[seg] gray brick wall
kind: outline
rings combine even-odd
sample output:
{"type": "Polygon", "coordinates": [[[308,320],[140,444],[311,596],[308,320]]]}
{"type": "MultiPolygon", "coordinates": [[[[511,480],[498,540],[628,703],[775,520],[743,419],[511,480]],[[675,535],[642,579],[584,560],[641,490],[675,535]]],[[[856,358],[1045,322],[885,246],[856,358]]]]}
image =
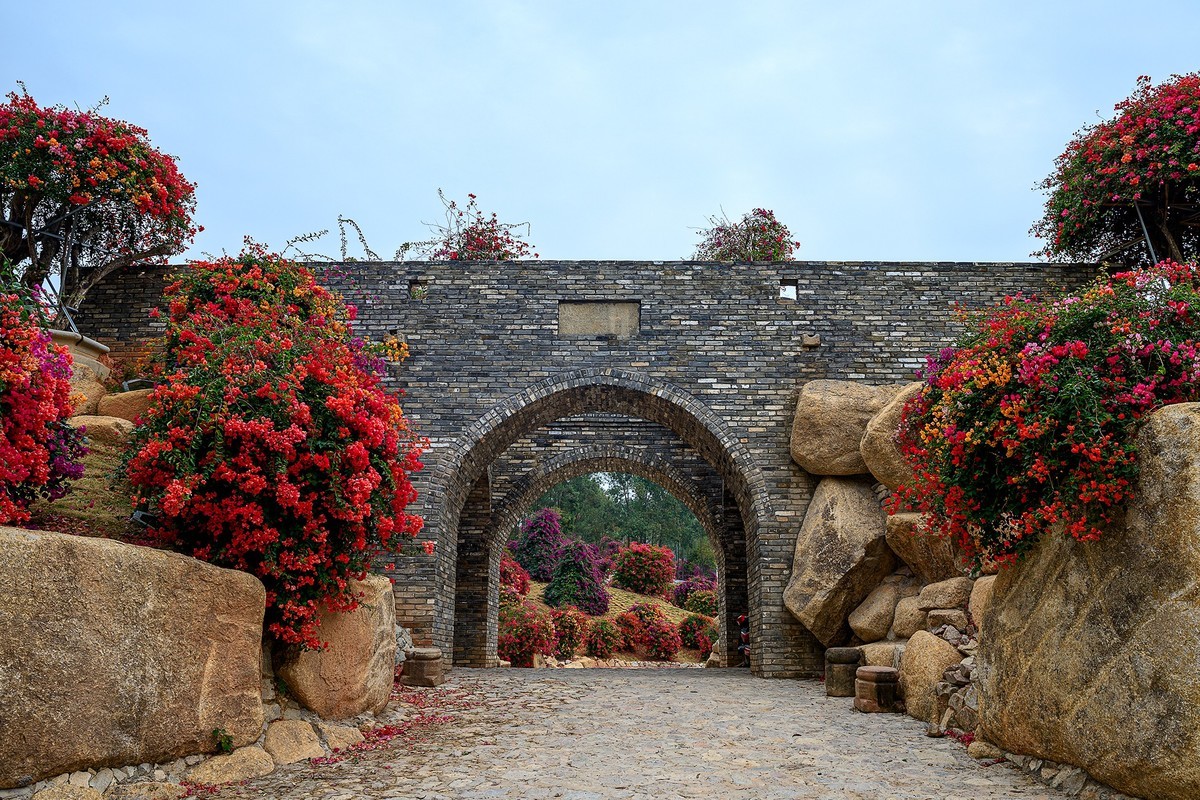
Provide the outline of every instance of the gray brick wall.
{"type": "MultiPolygon", "coordinates": [[[[666,453],[677,452],[698,495],[722,514],[723,616],[749,608],[756,674],[781,677],[813,674],[821,668],[820,647],[782,606],[794,540],[815,482],[792,462],[787,448],[797,388],[809,380],[827,378],[882,383],[908,381],[925,359],[956,336],[955,305],[976,309],[1009,295],[1077,284],[1092,274],[1093,266],[1037,264],[806,262],[744,264],[591,262],[355,263],[335,285],[360,307],[361,326],[376,338],[395,330],[406,337],[413,355],[389,380],[406,391],[405,412],[432,444],[417,482],[426,537],[437,542],[436,555],[400,558],[396,571],[398,613],[422,641],[434,642],[469,664],[494,658],[494,608],[502,519],[511,517],[513,487],[540,480],[534,460],[553,458],[560,476],[595,454],[597,434],[605,447],[627,447],[626,462],[650,475],[666,453]],[[638,335],[561,337],[557,330],[559,301],[638,301],[638,335]],[[631,421],[625,436],[616,425],[589,427],[585,414],[631,421]],[[538,456],[538,439],[554,443],[538,456]],[[781,284],[796,300],[780,299],[781,284]]],[[[123,355],[152,333],[143,312],[157,302],[163,274],[149,271],[120,276],[92,292],[84,309],[86,331],[123,355]]]]}

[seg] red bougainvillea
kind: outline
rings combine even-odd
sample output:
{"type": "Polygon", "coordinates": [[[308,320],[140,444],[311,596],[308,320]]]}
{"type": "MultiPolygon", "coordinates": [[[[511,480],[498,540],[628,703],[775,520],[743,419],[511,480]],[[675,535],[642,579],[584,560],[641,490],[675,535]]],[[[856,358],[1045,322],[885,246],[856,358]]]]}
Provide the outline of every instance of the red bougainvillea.
{"type": "Polygon", "coordinates": [[[68,492],[69,481],[82,476],[83,467],[79,460],[86,451],[82,444],[83,434],[64,422],[73,413],[70,392],[71,359],[65,347],[54,344],[48,332],[41,326],[37,311],[18,288],[8,284],[0,273],[0,523],[20,523],[29,520],[28,505],[38,497],[54,499],[68,492]]]}
{"type": "Polygon", "coordinates": [[[319,604],[346,611],[357,605],[347,582],[364,574],[375,555],[395,550],[421,528],[421,520],[404,510],[416,496],[408,475],[419,467],[420,444],[412,436],[397,400],[379,383],[385,356],[399,359],[403,352],[369,345],[352,333],[353,309],[316,283],[308,269],[253,248],[236,258],[194,263],[167,288],[168,323],[157,367],[160,381],[138,430],[126,473],[136,490],[135,503],[157,515],[151,535],[165,546],[223,566],[250,571],[267,585],[267,630],[281,641],[319,647],[313,633],[319,604]]]}
{"type": "Polygon", "coordinates": [[[60,261],[62,242],[69,242],[68,266],[69,304],[76,306],[88,288],[113,271],[127,265],[155,260],[181,251],[193,237],[194,186],[181,176],[174,159],[151,146],[145,129],[89,111],[80,111],[62,106],[41,107],[25,92],[8,94],[8,102],[0,105],[0,213],[8,224],[0,225],[0,252],[24,273],[23,282],[33,290],[60,261]]]}
{"type": "Polygon", "coordinates": [[[744,215],[740,221],[734,223],[724,216],[710,218],[711,228],[700,231],[701,240],[692,256],[692,260],[709,261],[790,261],[801,242],[793,240],[790,230],[775,218],[774,212],[768,209],[757,208],[744,215]]]}
{"type": "Polygon", "coordinates": [[[536,655],[550,655],[556,647],[556,631],[550,612],[526,601],[500,605],[498,622],[498,641],[497,648],[499,657],[510,662],[515,667],[533,667],[536,655]]]}
{"type": "Polygon", "coordinates": [[[905,405],[899,435],[901,449],[915,476],[893,496],[893,509],[922,511],[932,529],[957,541],[977,565],[1013,562],[1046,532],[1058,529],[1080,541],[1098,539],[1132,496],[1138,470],[1134,437],[1144,416],[1165,404],[1200,400],[1200,277],[1195,266],[1164,263],[1153,268],[1122,273],[1096,281],[1081,292],[1050,300],[1011,297],[998,307],[979,313],[956,347],[944,349],[925,369],[926,386],[905,405]]]}
{"type": "Polygon", "coordinates": [[[613,570],[613,580],[615,585],[637,593],[656,596],[662,596],[673,581],[675,572],[673,552],[668,548],[636,542],[632,542],[621,550],[616,557],[613,570]]]}
{"type": "Polygon", "coordinates": [[[1047,243],[1036,255],[1079,261],[1109,260],[1130,265],[1151,265],[1153,261],[1142,237],[1148,233],[1158,259],[1190,260],[1200,255],[1200,229],[1195,226],[1196,203],[1200,203],[1200,73],[1190,73],[1154,86],[1149,77],[1139,77],[1136,92],[1115,106],[1116,117],[1079,130],[1056,161],[1055,170],[1040,186],[1049,193],[1044,217],[1030,231],[1047,243]]]}

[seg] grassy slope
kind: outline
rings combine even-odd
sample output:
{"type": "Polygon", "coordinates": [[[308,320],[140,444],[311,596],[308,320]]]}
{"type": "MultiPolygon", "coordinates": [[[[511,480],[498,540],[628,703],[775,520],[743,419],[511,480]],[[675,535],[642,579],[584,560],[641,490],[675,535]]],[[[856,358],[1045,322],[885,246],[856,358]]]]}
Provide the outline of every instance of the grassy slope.
{"type": "Polygon", "coordinates": [[[129,486],[114,481],[123,449],[109,444],[91,442],[89,454],[84,458],[85,470],[83,476],[72,484],[72,489],[67,495],[54,501],[39,500],[31,506],[31,527],[80,535],[114,538],[122,538],[139,532],[129,520],[131,511],[129,486]]]}
{"type": "MultiPolygon", "coordinates": [[[[609,619],[614,619],[633,605],[639,603],[649,603],[659,606],[671,623],[677,625],[692,613],[675,606],[661,598],[639,594],[609,586],[610,604],[609,612],[603,616],[609,619]]],[[[527,599],[539,607],[550,610],[543,600],[543,592],[547,584],[531,580],[531,588],[527,599]]],[[[702,654],[696,649],[682,649],[673,660],[682,663],[698,663],[707,658],[707,653],[702,654]]],[[[632,652],[620,652],[616,657],[622,660],[639,660],[640,656],[632,652]]]]}

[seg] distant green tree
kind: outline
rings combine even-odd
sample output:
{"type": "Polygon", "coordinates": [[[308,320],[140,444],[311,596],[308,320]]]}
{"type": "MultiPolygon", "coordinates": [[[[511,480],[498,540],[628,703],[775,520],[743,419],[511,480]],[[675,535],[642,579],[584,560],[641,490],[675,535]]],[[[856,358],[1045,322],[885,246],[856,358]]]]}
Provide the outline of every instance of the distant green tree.
{"type": "Polygon", "coordinates": [[[627,473],[594,473],[559,483],[539,498],[534,507],[554,507],[561,512],[564,532],[569,536],[595,543],[605,536],[625,542],[637,541],[671,548],[678,558],[710,569],[715,568],[715,554],[706,532],[692,512],[668,491],[652,481],[627,473]]]}

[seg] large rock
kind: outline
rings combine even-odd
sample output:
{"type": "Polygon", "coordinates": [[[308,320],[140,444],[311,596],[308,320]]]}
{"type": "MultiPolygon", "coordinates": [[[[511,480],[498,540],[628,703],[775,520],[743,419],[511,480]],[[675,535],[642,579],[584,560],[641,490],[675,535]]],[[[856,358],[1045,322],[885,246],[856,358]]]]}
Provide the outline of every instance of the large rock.
{"type": "Polygon", "coordinates": [[[853,632],[864,642],[873,642],[883,639],[891,628],[896,606],[900,598],[900,590],[896,584],[884,583],[876,587],[867,597],[850,615],[848,621],[853,632]]]}
{"type": "Polygon", "coordinates": [[[107,395],[100,398],[97,405],[97,414],[121,418],[133,423],[137,423],[142,415],[149,406],[152,389],[137,390],[107,395]]]}
{"type": "Polygon", "coordinates": [[[927,629],[927,612],[921,609],[918,597],[914,596],[901,599],[896,606],[893,623],[893,633],[899,638],[906,639],[912,636],[915,632],[927,629]]]}
{"type": "Polygon", "coordinates": [[[971,579],[964,577],[957,577],[926,585],[917,597],[919,608],[924,611],[939,609],[966,608],[971,594],[973,583],[971,579]]]}
{"type": "Polygon", "coordinates": [[[791,576],[784,593],[784,606],[827,647],[841,644],[849,638],[848,615],[895,567],[895,559],[885,542],[885,515],[868,481],[828,478],[819,483],[810,504],[796,542],[791,576]]]}
{"type": "Polygon", "coordinates": [[[280,667],[279,673],[287,685],[290,693],[304,705],[325,719],[344,719],[363,713],[379,713],[387,703],[394,682],[396,638],[394,597],[390,581],[383,576],[369,575],[365,580],[352,583],[352,589],[363,598],[354,612],[333,612],[321,609],[316,638],[329,645],[324,651],[303,651],[295,660],[280,667]]]}
{"type": "Polygon", "coordinates": [[[107,540],[0,527],[0,743],[0,788],[86,768],[164,762],[214,748],[213,729],[223,728],[238,745],[253,742],[261,733],[260,664],[265,592],[259,580],[245,573],[218,568],[184,556],[107,540]]]}
{"type": "Polygon", "coordinates": [[[868,423],[860,442],[860,452],[865,465],[874,477],[890,489],[912,480],[912,470],[902,457],[896,439],[903,408],[908,399],[918,393],[925,384],[918,381],[903,387],[868,423]]]}
{"type": "Polygon", "coordinates": [[[108,392],[97,373],[90,367],[81,363],[74,363],[70,381],[72,397],[74,401],[74,413],[80,415],[96,415],[99,400],[108,392]]]}
{"type": "Polygon", "coordinates": [[[876,642],[860,646],[863,666],[877,666],[890,667],[898,669],[907,644],[907,640],[896,640],[898,641],[876,642]]]}
{"type": "Polygon", "coordinates": [[[900,385],[876,386],[844,381],[812,380],[800,389],[791,437],[791,454],[796,463],[811,474],[842,476],[867,474],[868,470],[860,451],[860,443],[869,422],[895,395],[900,385]]]}
{"type": "Polygon", "coordinates": [[[285,765],[308,759],[322,757],[324,753],[316,732],[310,723],[301,719],[286,719],[273,722],[268,726],[263,743],[263,748],[270,754],[276,765],[285,765]]]}
{"type": "Polygon", "coordinates": [[[129,439],[134,427],[132,423],[125,419],[117,417],[84,415],[78,415],[67,419],[68,424],[75,428],[84,428],[84,433],[89,439],[108,444],[121,444],[129,439]]]}
{"type": "Polygon", "coordinates": [[[1200,796],[1200,582],[1200,404],[1183,404],[1162,408],[1148,418],[1136,442],[1142,469],[1124,525],[1113,525],[1098,542],[1081,543],[1055,532],[1047,532],[1022,563],[1000,572],[990,607],[984,614],[977,673],[981,697],[981,734],[1005,750],[1082,767],[1096,779],[1134,796],[1178,800],[1200,796]]]}
{"type": "Polygon", "coordinates": [[[886,535],[887,543],[894,553],[911,568],[923,583],[933,583],[964,575],[966,570],[962,553],[949,538],[931,533],[921,525],[921,513],[899,513],[888,516],[886,535]]]}
{"type": "Polygon", "coordinates": [[[996,576],[985,576],[976,580],[973,586],[968,604],[968,613],[982,636],[982,622],[987,610],[990,606],[994,595],[994,587],[996,576]]]}
{"type": "Polygon", "coordinates": [[[905,699],[907,713],[914,718],[927,722],[937,722],[934,718],[937,708],[936,684],[941,680],[946,669],[962,660],[962,656],[956,648],[940,638],[926,631],[917,631],[909,640],[903,652],[899,672],[899,683],[905,699]]]}
{"type": "Polygon", "coordinates": [[[188,772],[186,778],[192,783],[208,785],[220,785],[235,783],[271,774],[276,766],[271,756],[262,748],[257,745],[239,748],[228,755],[216,756],[197,765],[188,772]]]}

